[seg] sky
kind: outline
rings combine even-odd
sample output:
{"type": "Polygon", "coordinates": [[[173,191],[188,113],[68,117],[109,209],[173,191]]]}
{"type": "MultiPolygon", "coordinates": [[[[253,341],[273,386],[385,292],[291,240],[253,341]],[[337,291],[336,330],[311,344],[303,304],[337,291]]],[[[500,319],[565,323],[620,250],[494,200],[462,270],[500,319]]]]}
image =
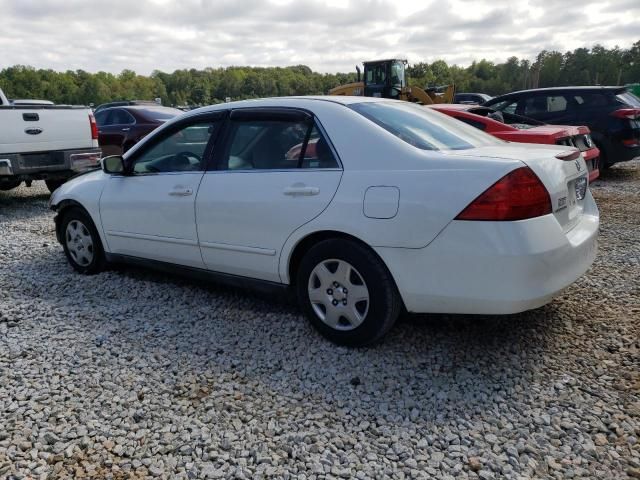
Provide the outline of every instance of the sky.
{"type": "Polygon", "coordinates": [[[0,0],[0,68],[18,64],[61,71],[81,69],[92,72],[103,71],[117,73],[127,68],[146,75],[155,70],[171,72],[175,69],[238,66],[282,66],[304,64],[319,72],[350,72],[361,61],[392,57],[407,58],[411,64],[422,61],[431,62],[438,59],[464,66],[483,58],[500,63],[512,55],[532,60],[541,49],[565,51],[597,44],[627,48],[640,39],[640,0],[404,0],[28,0],[0,0]]]}

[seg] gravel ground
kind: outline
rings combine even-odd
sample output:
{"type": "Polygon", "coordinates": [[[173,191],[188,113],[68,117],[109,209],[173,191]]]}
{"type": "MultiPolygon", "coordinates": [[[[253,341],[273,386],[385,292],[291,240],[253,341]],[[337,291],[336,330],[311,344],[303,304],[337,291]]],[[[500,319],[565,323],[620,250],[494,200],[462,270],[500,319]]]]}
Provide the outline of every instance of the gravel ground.
{"type": "Polygon", "coordinates": [[[41,184],[0,194],[0,478],[409,478],[557,478],[640,479],[640,161],[614,167],[593,189],[602,211],[601,251],[593,268],[559,298],[540,310],[507,317],[437,316],[404,318],[379,347],[352,350],[328,344],[313,331],[294,306],[254,294],[208,285],[133,268],[120,268],[88,278],[73,273],[54,237],[52,215],[46,204],[49,195],[41,184]]]}

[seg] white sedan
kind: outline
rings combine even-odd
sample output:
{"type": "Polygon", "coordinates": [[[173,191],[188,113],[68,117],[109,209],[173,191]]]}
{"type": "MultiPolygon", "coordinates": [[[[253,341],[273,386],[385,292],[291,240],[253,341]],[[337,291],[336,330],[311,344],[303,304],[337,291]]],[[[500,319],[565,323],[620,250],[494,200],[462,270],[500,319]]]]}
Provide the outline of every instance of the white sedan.
{"type": "Polygon", "coordinates": [[[54,192],[50,205],[56,212],[56,231],[71,266],[83,274],[97,273],[109,262],[132,262],[239,284],[293,289],[312,324],[331,341],[349,346],[375,343],[391,328],[401,311],[476,314],[509,314],[543,306],[585,272],[596,257],[599,214],[588,186],[588,171],[580,153],[567,147],[508,144],[438,112],[405,102],[357,97],[302,97],[244,101],[213,106],[189,112],[166,123],[123,156],[103,158],[102,169],[73,179],[54,192]]]}

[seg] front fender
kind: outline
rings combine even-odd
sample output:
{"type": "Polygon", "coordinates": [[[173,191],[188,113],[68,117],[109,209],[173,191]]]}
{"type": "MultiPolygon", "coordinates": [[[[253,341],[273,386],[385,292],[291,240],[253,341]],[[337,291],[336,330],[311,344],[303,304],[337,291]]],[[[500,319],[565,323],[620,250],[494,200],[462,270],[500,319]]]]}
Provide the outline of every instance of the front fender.
{"type": "Polygon", "coordinates": [[[109,251],[104,232],[101,225],[100,208],[100,198],[105,184],[109,176],[100,170],[97,170],[72,179],[55,190],[51,196],[49,203],[51,209],[57,212],[54,221],[56,224],[56,235],[61,242],[61,233],[59,229],[64,210],[73,207],[78,207],[84,209],[89,215],[94,223],[99,234],[105,251],[109,251]]]}

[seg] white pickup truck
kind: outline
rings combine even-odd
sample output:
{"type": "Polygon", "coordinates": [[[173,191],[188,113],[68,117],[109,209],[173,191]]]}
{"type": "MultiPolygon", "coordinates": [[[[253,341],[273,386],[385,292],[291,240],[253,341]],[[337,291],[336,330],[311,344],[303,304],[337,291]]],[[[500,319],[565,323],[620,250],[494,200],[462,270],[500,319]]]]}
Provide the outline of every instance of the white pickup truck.
{"type": "Polygon", "coordinates": [[[87,107],[58,105],[10,103],[0,88],[0,190],[7,190],[17,187],[24,181],[29,187],[34,180],[44,180],[51,192],[75,174],[98,167],[101,154],[98,144],[98,130],[91,110],[87,107]]]}

